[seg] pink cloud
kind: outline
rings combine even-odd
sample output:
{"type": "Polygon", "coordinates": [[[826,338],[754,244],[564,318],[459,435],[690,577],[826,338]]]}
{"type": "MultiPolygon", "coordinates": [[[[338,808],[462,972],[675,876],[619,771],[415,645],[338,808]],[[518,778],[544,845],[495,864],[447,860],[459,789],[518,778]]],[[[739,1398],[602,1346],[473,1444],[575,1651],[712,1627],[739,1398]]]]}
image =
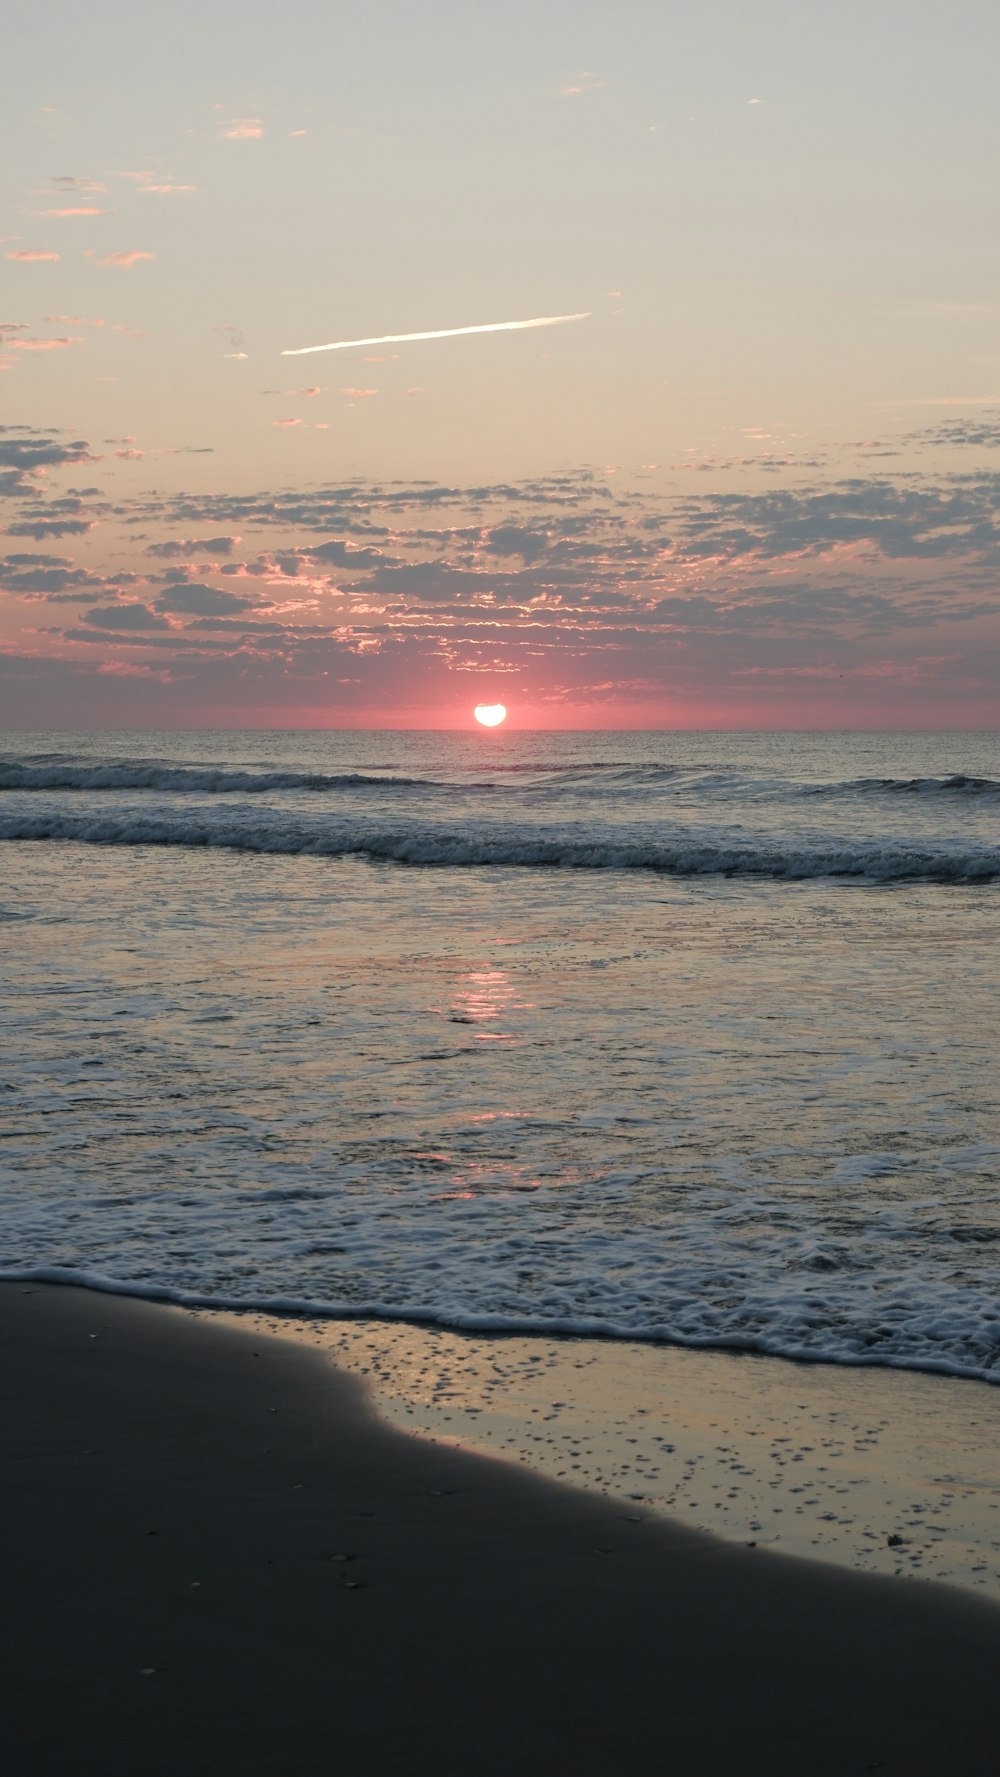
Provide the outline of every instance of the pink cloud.
{"type": "Polygon", "coordinates": [[[82,205],[78,206],[41,210],[29,212],[34,216],[39,217],[65,219],[63,218],[103,216],[110,212],[96,205],[82,205]]]}
{"type": "Polygon", "coordinates": [[[102,328],[107,324],[103,318],[95,318],[91,319],[78,315],[59,314],[55,315],[43,315],[43,320],[49,324],[59,324],[82,325],[97,328],[102,328]]]}
{"type": "Polygon", "coordinates": [[[295,417],[289,418],[271,420],[270,425],[275,428],[292,428],[302,426],[304,422],[299,418],[295,417]]]}
{"type": "Polygon", "coordinates": [[[152,194],[192,193],[197,189],[194,185],[171,182],[166,182],[161,184],[145,184],[140,187],[142,192],[152,194]]]}
{"type": "Polygon", "coordinates": [[[142,250],[115,251],[96,261],[101,267],[114,267],[124,269],[130,269],[137,263],[141,261],[150,261],[156,257],[153,253],[142,250]]]}
{"type": "Polygon", "coordinates": [[[67,348],[83,342],[78,339],[65,336],[42,339],[8,340],[6,349],[29,352],[43,352],[67,348]]]}
{"type": "Polygon", "coordinates": [[[351,399],[364,399],[376,397],[379,393],[378,389],[371,388],[349,387],[343,387],[340,392],[351,399]]]}
{"type": "Polygon", "coordinates": [[[118,677],[148,679],[167,684],[173,680],[169,669],[154,669],[144,664],[115,660],[109,660],[99,664],[95,670],[100,674],[118,677]]]}
{"type": "Polygon", "coordinates": [[[251,118],[249,119],[234,119],[222,127],[221,132],[223,139],[230,140],[242,140],[261,139],[265,133],[260,119],[251,118]]]}
{"type": "Polygon", "coordinates": [[[61,256],[58,252],[34,248],[12,249],[6,253],[6,259],[24,262],[50,262],[59,261],[61,256]]]}

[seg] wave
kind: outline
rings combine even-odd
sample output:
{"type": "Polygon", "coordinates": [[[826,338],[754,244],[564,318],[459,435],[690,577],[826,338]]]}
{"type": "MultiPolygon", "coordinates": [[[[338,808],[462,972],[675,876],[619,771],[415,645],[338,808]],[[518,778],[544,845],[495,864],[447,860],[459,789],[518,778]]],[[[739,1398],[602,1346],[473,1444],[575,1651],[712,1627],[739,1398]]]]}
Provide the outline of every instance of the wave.
{"type": "Polygon", "coordinates": [[[82,762],[38,755],[33,761],[0,760],[0,792],[97,792],[134,791],[208,795],[221,794],[256,795],[286,792],[317,794],[347,791],[416,789],[460,791],[516,789],[515,779],[535,780],[529,787],[604,795],[632,788],[641,791],[670,790],[703,798],[789,800],[883,796],[1000,798],[1000,780],[958,773],[947,777],[870,777],[831,783],[801,783],[711,764],[682,764],[605,760],[569,763],[548,760],[487,763],[488,778],[464,776],[457,762],[442,776],[389,775],[390,766],[336,773],[175,765],[162,760],[82,762]]]}
{"type": "MultiPolygon", "coordinates": [[[[387,773],[392,767],[375,767],[365,772],[325,773],[319,772],[248,770],[220,767],[174,766],[158,760],[79,763],[42,756],[32,761],[0,761],[0,791],[30,792],[59,791],[79,792],[137,790],[208,794],[244,793],[253,794],[287,791],[325,792],[374,786],[384,788],[456,788],[451,770],[447,777],[416,777],[387,773]]],[[[489,761],[490,776],[525,776],[565,780],[616,771],[641,783],[653,778],[672,779],[680,774],[675,768],[654,766],[629,767],[623,762],[601,761],[572,764],[547,761],[508,763],[489,761]]],[[[458,788],[489,789],[497,787],[493,782],[464,779],[458,788]]]]}
{"type": "Polygon", "coordinates": [[[290,772],[253,772],[221,768],[173,767],[155,763],[25,766],[17,764],[0,764],[0,791],[95,791],[146,790],[207,794],[239,793],[258,794],[291,790],[317,792],[370,787],[391,788],[434,787],[434,780],[353,772],[340,774],[290,772]]]}
{"type": "Polygon", "coordinates": [[[779,880],[842,879],[870,883],[986,884],[1000,879],[1000,846],[921,846],[881,840],[791,842],[698,840],[685,833],[668,840],[546,835],[514,828],[482,832],[452,829],[384,829],[348,824],[320,826],[281,820],[255,825],[217,813],[189,818],[128,813],[117,817],[54,814],[0,816],[0,842],[72,842],[92,845],[213,848],[253,854],[336,858],[352,856],[416,867],[494,867],[596,871],[644,871],[688,877],[719,876],[779,880]]]}
{"type": "Polygon", "coordinates": [[[886,777],[880,778],[864,778],[837,784],[807,786],[804,793],[820,796],[843,796],[872,794],[945,796],[950,795],[993,797],[1000,796],[1000,782],[994,779],[957,773],[944,778],[920,777],[906,779],[886,777]]]}
{"type": "Polygon", "coordinates": [[[129,1281],[75,1267],[41,1265],[0,1269],[0,1283],[33,1283],[72,1287],[201,1310],[343,1320],[378,1320],[439,1327],[470,1333],[619,1340],[706,1350],[757,1353],[796,1362],[825,1363],[841,1367],[890,1368],[1000,1384],[994,1351],[988,1355],[974,1338],[966,1348],[935,1347],[934,1339],[909,1345],[890,1342],[853,1344],[832,1326],[817,1340],[815,1327],[808,1338],[797,1339],[794,1333],[734,1328],[706,1333],[685,1333],[654,1321],[644,1326],[584,1315],[529,1315],[404,1305],[373,1300],[354,1302],[265,1293],[243,1295],[197,1291],[155,1282],[129,1281]]]}

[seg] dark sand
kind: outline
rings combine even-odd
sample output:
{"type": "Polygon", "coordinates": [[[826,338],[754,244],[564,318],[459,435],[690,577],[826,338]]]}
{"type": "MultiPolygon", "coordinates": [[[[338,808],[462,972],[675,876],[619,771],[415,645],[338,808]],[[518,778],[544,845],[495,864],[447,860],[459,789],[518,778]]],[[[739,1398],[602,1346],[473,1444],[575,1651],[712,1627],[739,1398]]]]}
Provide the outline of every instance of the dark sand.
{"type": "Polygon", "coordinates": [[[860,1577],[729,1544],[558,1486],[501,1463],[405,1437],[374,1420],[358,1385],[294,1344],[208,1326],[180,1312],[68,1289],[1,1286],[5,1683],[2,1740],[8,1770],[26,1777],[228,1777],[404,1774],[408,1777],[702,1777],[842,1777],[872,1770],[898,1777],[992,1777],[1000,1765],[1000,1609],[937,1585],[860,1577]]]}

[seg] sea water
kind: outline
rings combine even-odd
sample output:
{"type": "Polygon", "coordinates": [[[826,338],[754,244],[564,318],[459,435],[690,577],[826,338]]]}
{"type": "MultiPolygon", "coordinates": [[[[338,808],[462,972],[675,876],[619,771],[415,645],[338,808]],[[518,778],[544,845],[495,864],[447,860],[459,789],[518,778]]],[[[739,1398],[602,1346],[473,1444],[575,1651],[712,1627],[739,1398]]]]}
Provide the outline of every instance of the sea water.
{"type": "Polygon", "coordinates": [[[180,1301],[421,1319],[455,1327],[581,1332],[1000,1379],[1000,1115],[996,1053],[1000,979],[1000,735],[533,733],[198,733],[0,736],[0,1270],[5,1276],[74,1279],[180,1301]]]}

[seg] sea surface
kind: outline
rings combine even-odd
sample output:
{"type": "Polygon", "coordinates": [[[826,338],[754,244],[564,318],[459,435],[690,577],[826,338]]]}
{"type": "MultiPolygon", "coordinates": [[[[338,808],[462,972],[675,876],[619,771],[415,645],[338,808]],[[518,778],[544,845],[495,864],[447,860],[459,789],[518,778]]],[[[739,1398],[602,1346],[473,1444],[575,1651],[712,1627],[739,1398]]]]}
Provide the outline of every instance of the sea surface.
{"type": "Polygon", "coordinates": [[[9,1277],[66,1278],[189,1302],[428,1320],[453,1327],[597,1334],[1000,1379],[1000,734],[527,734],[493,733],[224,733],[0,735],[0,1272],[9,1277]]]}

